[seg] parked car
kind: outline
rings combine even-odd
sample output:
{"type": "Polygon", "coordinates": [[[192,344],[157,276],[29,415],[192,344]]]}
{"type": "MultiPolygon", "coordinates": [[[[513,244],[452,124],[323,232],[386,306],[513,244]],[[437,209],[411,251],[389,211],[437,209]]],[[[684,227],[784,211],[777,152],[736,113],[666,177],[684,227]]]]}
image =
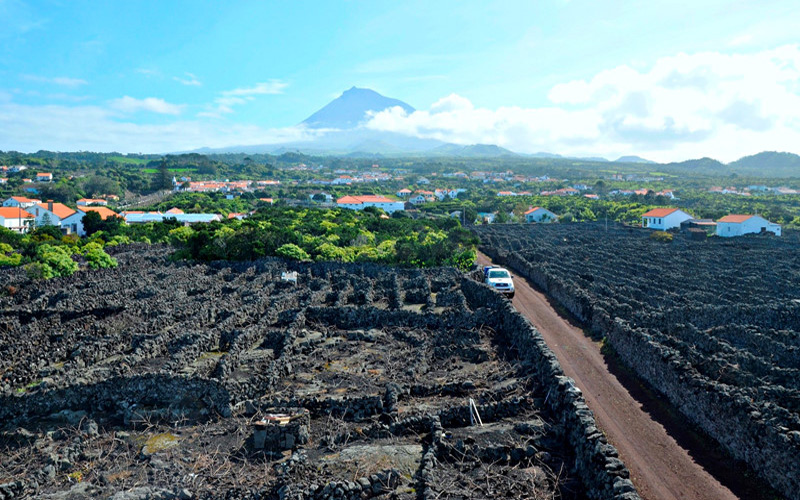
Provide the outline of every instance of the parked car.
{"type": "Polygon", "coordinates": [[[513,275],[507,270],[498,266],[486,266],[484,269],[484,282],[496,290],[506,295],[510,298],[513,298],[515,294],[515,289],[513,281],[513,275]]]}

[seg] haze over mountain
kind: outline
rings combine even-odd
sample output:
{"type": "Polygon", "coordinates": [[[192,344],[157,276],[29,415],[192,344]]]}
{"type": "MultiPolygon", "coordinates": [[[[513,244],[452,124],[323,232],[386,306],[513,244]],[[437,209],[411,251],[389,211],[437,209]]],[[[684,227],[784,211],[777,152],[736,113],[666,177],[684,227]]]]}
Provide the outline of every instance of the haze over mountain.
{"type": "Polygon", "coordinates": [[[358,88],[354,86],[300,123],[312,129],[349,129],[357,127],[368,119],[368,113],[382,111],[396,106],[402,108],[407,114],[416,111],[413,107],[400,100],[386,97],[370,89],[358,88]]]}
{"type": "Polygon", "coordinates": [[[517,153],[494,145],[462,145],[447,143],[434,139],[425,139],[398,133],[374,130],[364,126],[372,113],[383,111],[395,107],[399,107],[409,114],[414,112],[415,108],[400,100],[384,96],[370,89],[353,87],[302,121],[299,125],[316,134],[313,139],[275,144],[240,146],[214,149],[204,148],[194,151],[199,153],[220,152],[268,153],[282,153],[292,151],[297,151],[309,154],[317,154],[390,156],[405,155],[483,157],[511,156],[517,153]]]}
{"type": "MultiPolygon", "coordinates": [[[[214,149],[204,148],[193,151],[200,153],[228,153],[232,152],[281,154],[289,152],[299,152],[311,155],[368,156],[374,157],[387,156],[452,157],[477,158],[508,158],[512,157],[572,161],[653,164],[657,163],[636,155],[626,155],[612,161],[599,156],[583,157],[567,156],[548,152],[520,153],[492,144],[460,145],[393,132],[375,130],[366,126],[371,113],[376,113],[395,107],[401,107],[406,114],[412,114],[416,108],[400,100],[384,96],[371,89],[352,87],[308,117],[297,125],[312,133],[312,139],[274,144],[239,146],[214,149]]],[[[800,176],[800,156],[791,153],[763,152],[726,164],[711,158],[702,158],[664,164],[667,169],[683,173],[710,174],[730,174],[775,177],[800,176]]]]}

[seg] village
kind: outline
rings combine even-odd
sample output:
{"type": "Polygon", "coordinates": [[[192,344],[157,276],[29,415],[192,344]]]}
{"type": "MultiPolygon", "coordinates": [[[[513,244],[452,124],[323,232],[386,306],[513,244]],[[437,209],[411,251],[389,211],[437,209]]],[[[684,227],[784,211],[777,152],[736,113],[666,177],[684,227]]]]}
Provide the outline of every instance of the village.
{"type": "MultiPolygon", "coordinates": [[[[539,197],[570,197],[579,196],[588,200],[649,196],[660,197],[664,200],[677,200],[674,190],[666,188],[657,191],[649,188],[610,189],[598,194],[595,186],[546,175],[534,176],[520,175],[510,170],[433,173],[426,176],[410,176],[407,169],[382,169],[376,164],[364,169],[309,167],[302,163],[291,169],[298,172],[311,171],[324,174],[311,179],[283,181],[276,179],[242,180],[194,180],[188,176],[172,177],[172,193],[220,193],[228,199],[234,199],[246,193],[262,193],[280,189],[289,194],[282,200],[275,197],[259,197],[257,201],[271,205],[279,201],[291,205],[304,204],[321,208],[341,208],[359,210],[375,207],[390,215],[400,211],[414,214],[418,207],[462,200],[478,188],[485,192],[490,185],[499,184],[524,188],[495,190],[496,198],[539,197]],[[378,187],[378,193],[364,194],[359,186],[385,186],[407,184],[391,194],[378,187]],[[326,185],[340,194],[337,198],[331,193],[312,188],[326,185]],[[307,193],[305,199],[290,195],[294,191],[307,193]],[[468,187],[451,187],[455,184],[468,187]]],[[[204,213],[188,212],[176,207],[162,211],[126,209],[115,211],[108,205],[123,207],[117,195],[110,194],[91,198],[78,199],[73,208],[63,203],[26,196],[12,196],[4,200],[0,212],[0,225],[15,232],[27,232],[37,227],[49,225],[59,227],[63,233],[84,236],[86,232],[82,220],[87,213],[96,212],[102,220],[118,216],[128,224],[139,224],[172,219],[186,225],[245,218],[254,212],[204,213]]],[[[770,233],[780,237],[782,226],[756,214],[729,214],[716,220],[695,217],[685,210],[671,207],[658,207],[641,215],[641,227],[664,231],[679,229],[726,237],[757,233],[770,233]]],[[[492,223],[512,221],[531,223],[558,223],[562,215],[545,207],[531,205],[517,217],[512,213],[502,219],[496,211],[478,211],[476,219],[467,221],[462,210],[449,211],[448,215],[461,219],[463,223],[492,223]]],[[[798,191],[784,187],[771,187],[764,185],[750,185],[739,188],[710,187],[708,193],[749,195],[759,193],[792,195],[798,191]]],[[[38,172],[23,180],[22,190],[30,194],[38,194],[40,186],[55,183],[53,172],[38,172]]],[[[663,177],[611,174],[607,181],[650,183],[664,181],[663,177]]],[[[0,166],[2,173],[22,175],[29,168],[24,165],[0,166]]],[[[7,177],[1,177],[0,184],[7,183],[7,177]]]]}

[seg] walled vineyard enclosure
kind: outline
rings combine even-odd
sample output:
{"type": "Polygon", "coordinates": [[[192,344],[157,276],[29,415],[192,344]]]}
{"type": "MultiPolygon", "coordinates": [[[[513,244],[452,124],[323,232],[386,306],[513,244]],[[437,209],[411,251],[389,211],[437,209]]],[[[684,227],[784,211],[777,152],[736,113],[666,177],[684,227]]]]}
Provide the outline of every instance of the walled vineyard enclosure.
{"type": "Polygon", "coordinates": [[[42,282],[29,282],[20,271],[3,271],[5,285],[0,309],[0,499],[36,497],[62,499],[99,495],[112,498],[561,498],[638,498],[622,463],[594,425],[593,416],[534,329],[499,296],[453,269],[403,270],[370,265],[304,264],[270,260],[247,263],[194,264],[169,262],[166,248],[132,245],[115,250],[121,267],[42,282]],[[270,415],[300,415],[287,429],[265,436],[263,420],[270,415]],[[298,271],[298,285],[280,281],[281,271],[298,271]],[[484,425],[471,425],[470,398],[484,425]]]}
{"type": "Polygon", "coordinates": [[[476,227],[484,251],[499,263],[504,263],[535,283],[596,333],[605,336],[624,363],[671,401],[684,415],[724,446],[732,456],[745,462],[788,498],[800,498],[800,238],[792,232],[781,238],[759,236],[695,241],[678,234],[670,244],[649,239],[650,230],[598,224],[558,225],[511,225],[476,227]]]}

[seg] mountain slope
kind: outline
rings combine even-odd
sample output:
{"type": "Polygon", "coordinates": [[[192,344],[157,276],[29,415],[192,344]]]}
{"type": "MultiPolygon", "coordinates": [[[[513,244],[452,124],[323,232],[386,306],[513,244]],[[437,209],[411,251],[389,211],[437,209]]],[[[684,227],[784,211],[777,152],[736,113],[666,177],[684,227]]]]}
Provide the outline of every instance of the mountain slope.
{"type": "Polygon", "coordinates": [[[656,162],[649,160],[643,158],[638,156],[632,155],[627,156],[622,156],[615,161],[618,163],[638,163],[655,164],[656,162]]]}
{"type": "Polygon", "coordinates": [[[766,176],[800,176],[800,156],[792,153],[768,151],[745,157],[728,164],[731,170],[739,174],[747,175],[766,176]]]}
{"type": "Polygon", "coordinates": [[[344,129],[354,128],[366,120],[366,116],[369,111],[379,112],[392,107],[399,106],[408,113],[415,111],[413,107],[399,100],[386,97],[372,90],[353,87],[300,123],[307,127],[317,129],[323,128],[344,129]]]}

